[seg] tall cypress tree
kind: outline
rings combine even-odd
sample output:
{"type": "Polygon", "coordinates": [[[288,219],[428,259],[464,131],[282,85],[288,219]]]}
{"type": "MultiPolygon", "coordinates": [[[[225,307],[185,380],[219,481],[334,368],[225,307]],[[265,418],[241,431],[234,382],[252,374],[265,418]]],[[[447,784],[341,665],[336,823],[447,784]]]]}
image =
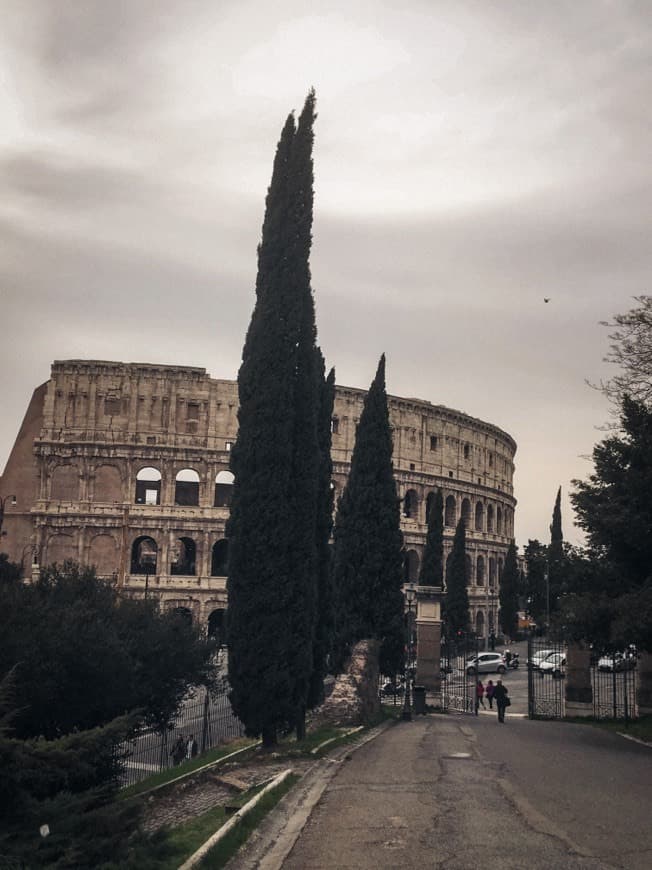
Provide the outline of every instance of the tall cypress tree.
{"type": "Polygon", "coordinates": [[[425,547],[419,575],[419,585],[443,587],[443,569],[444,547],[443,539],[444,533],[443,496],[440,490],[437,490],[427,517],[427,533],[425,547]]]}
{"type": "Polygon", "coordinates": [[[549,599],[550,611],[554,612],[557,608],[562,591],[564,570],[564,557],[562,523],[561,506],[561,485],[558,490],[553,510],[552,521],[550,528],[551,540],[548,550],[548,569],[549,599]]]}
{"type": "Polygon", "coordinates": [[[385,384],[385,357],[383,353],[374,379],[367,394],[357,429],[348,480],[339,503],[335,523],[334,579],[338,594],[339,648],[339,665],[354,642],[367,638],[375,638],[382,641],[380,663],[382,673],[395,673],[402,667],[404,641],[402,581],[402,540],[399,505],[392,465],[392,442],[385,384]]]}
{"type": "Polygon", "coordinates": [[[515,638],[518,628],[518,595],[520,580],[515,543],[511,542],[509,546],[507,553],[500,583],[499,595],[500,611],[500,622],[504,633],[511,638],[515,638]]]}
{"type": "Polygon", "coordinates": [[[314,92],[310,92],[296,127],[292,114],[285,123],[277,149],[259,249],[255,307],[245,341],[239,376],[239,433],[230,458],[235,478],[228,533],[230,539],[227,628],[232,705],[250,735],[262,734],[264,746],[275,744],[277,728],[302,721],[312,669],[312,646],[316,616],[316,510],[319,451],[317,436],[318,372],[316,362],[314,310],[310,280],[309,259],[312,219],[312,161],[314,92]]]}
{"type": "Polygon", "coordinates": [[[460,518],[456,528],[450,559],[448,563],[446,581],[446,588],[444,600],[444,613],[449,637],[453,637],[459,633],[468,631],[470,621],[468,591],[467,586],[468,582],[466,552],[466,527],[464,519],[460,518]]]}

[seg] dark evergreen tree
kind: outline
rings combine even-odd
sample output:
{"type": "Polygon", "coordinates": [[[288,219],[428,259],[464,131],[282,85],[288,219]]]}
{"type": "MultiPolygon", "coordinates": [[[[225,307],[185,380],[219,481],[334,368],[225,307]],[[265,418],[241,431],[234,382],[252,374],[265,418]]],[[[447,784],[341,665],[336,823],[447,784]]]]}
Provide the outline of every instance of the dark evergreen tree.
{"type": "Polygon", "coordinates": [[[547,602],[546,577],[548,565],[548,547],[535,539],[529,540],[524,552],[526,563],[525,588],[524,595],[528,612],[539,627],[545,623],[547,602]]]}
{"type": "Polygon", "coordinates": [[[556,611],[564,586],[564,544],[562,528],[561,501],[561,487],[559,487],[553,510],[552,521],[550,528],[551,540],[548,550],[548,569],[549,605],[551,613],[556,611]]]}
{"type": "Polygon", "coordinates": [[[324,380],[324,362],[321,353],[317,351],[320,376],[320,397],[318,421],[318,436],[320,455],[319,484],[318,488],[316,534],[318,576],[317,593],[317,618],[313,651],[313,670],[308,698],[308,708],[320,705],[324,697],[324,680],[333,651],[334,619],[334,595],[330,538],[332,529],[333,504],[331,442],[332,438],[332,417],[335,389],[335,373],[333,368],[324,380]]]}
{"type": "Polygon", "coordinates": [[[249,735],[262,734],[264,746],[274,745],[278,727],[302,726],[313,669],[313,646],[317,613],[317,502],[319,475],[319,448],[317,429],[319,389],[314,312],[309,266],[313,195],[312,151],[315,97],[310,92],[296,128],[292,114],[283,128],[275,159],[259,250],[255,306],[245,343],[238,379],[240,404],[238,437],[231,456],[235,480],[228,533],[230,540],[227,629],[231,700],[249,735]]]}
{"type": "Polygon", "coordinates": [[[392,442],[385,385],[385,355],[380,360],[376,375],[367,394],[357,429],[348,480],[338,505],[334,534],[334,578],[338,595],[339,645],[338,665],[342,664],[347,652],[354,643],[364,638],[376,638],[382,642],[380,666],[383,673],[392,674],[402,669],[404,644],[402,577],[402,541],[399,506],[392,466],[392,442]]]}
{"type": "Polygon", "coordinates": [[[446,624],[448,637],[452,638],[469,630],[470,621],[468,591],[467,587],[469,579],[467,572],[466,547],[466,528],[464,519],[460,518],[457,525],[452,548],[448,563],[444,604],[444,616],[446,624]]]}
{"type": "Polygon", "coordinates": [[[427,536],[419,576],[419,585],[443,587],[444,526],[443,507],[443,495],[438,489],[434,496],[427,518],[427,536]]]}
{"type": "Polygon", "coordinates": [[[512,541],[509,546],[507,553],[500,583],[499,595],[500,613],[500,622],[504,634],[511,639],[515,638],[518,628],[518,606],[519,572],[517,561],[516,546],[512,541]]]}

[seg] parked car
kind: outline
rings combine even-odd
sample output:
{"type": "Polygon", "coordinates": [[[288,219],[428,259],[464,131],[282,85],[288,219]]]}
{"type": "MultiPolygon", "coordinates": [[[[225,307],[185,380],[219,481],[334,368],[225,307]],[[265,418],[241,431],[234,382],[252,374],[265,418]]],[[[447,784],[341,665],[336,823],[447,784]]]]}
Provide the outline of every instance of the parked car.
{"type": "Polygon", "coordinates": [[[396,683],[389,681],[382,686],[381,691],[382,696],[402,696],[405,692],[405,685],[402,683],[396,683]]]}
{"type": "Polygon", "coordinates": [[[506,671],[506,665],[503,653],[485,652],[466,660],[466,671],[467,675],[473,675],[479,673],[492,673],[496,672],[503,675],[506,671]]]}
{"type": "Polygon", "coordinates": [[[598,662],[598,670],[603,671],[610,672],[614,671],[619,672],[626,670],[636,668],[637,655],[630,650],[623,652],[616,652],[612,654],[606,654],[601,657],[598,662]]]}
{"type": "Polygon", "coordinates": [[[564,653],[558,652],[554,652],[538,664],[538,672],[543,676],[548,673],[551,673],[554,678],[562,678],[565,674],[563,670],[566,664],[566,657],[564,653]]]}
{"type": "Polygon", "coordinates": [[[527,665],[528,669],[538,669],[542,661],[543,661],[556,652],[554,649],[544,649],[538,651],[533,654],[532,658],[527,660],[527,665]]]}

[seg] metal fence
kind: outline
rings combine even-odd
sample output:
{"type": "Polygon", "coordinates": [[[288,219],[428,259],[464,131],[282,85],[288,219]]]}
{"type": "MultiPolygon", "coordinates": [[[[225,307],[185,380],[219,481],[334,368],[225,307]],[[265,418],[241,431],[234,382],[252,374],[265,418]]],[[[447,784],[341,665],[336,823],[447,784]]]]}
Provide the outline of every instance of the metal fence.
{"type": "Polygon", "coordinates": [[[614,654],[602,656],[598,661],[593,663],[591,670],[594,716],[601,719],[609,718],[627,721],[637,717],[636,697],[637,677],[636,659],[635,655],[624,657],[614,654]]]}
{"type": "Polygon", "coordinates": [[[196,741],[199,755],[227,740],[243,736],[245,728],[233,713],[226,689],[212,694],[202,687],[191,692],[185,701],[179,715],[168,730],[162,733],[150,729],[144,730],[120,748],[129,754],[124,764],[123,786],[130,785],[173,765],[172,748],[180,736],[186,741],[191,737],[196,741]]]}
{"type": "Polygon", "coordinates": [[[452,639],[448,639],[442,644],[441,655],[441,702],[443,710],[451,710],[462,713],[473,714],[476,710],[476,689],[478,677],[470,661],[477,657],[479,644],[477,636],[473,634],[461,634],[452,639]]]}

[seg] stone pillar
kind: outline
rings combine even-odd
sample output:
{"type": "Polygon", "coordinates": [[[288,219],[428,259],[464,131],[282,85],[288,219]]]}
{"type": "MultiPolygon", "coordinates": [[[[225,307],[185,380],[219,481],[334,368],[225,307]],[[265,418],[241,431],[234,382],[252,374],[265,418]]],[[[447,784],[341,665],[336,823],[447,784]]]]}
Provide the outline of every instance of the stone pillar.
{"type": "Polygon", "coordinates": [[[638,707],[638,716],[652,715],[652,652],[647,652],[643,651],[640,655],[637,667],[638,673],[638,682],[636,694],[636,700],[638,707]]]}
{"type": "Polygon", "coordinates": [[[582,648],[579,644],[569,643],[567,655],[565,692],[566,704],[566,717],[588,717],[593,716],[593,697],[590,668],[590,650],[582,648]]]}
{"type": "Polygon", "coordinates": [[[441,686],[441,603],[442,591],[440,587],[417,586],[417,613],[416,617],[417,637],[417,660],[415,684],[425,687],[428,692],[439,693],[441,686]]]}

